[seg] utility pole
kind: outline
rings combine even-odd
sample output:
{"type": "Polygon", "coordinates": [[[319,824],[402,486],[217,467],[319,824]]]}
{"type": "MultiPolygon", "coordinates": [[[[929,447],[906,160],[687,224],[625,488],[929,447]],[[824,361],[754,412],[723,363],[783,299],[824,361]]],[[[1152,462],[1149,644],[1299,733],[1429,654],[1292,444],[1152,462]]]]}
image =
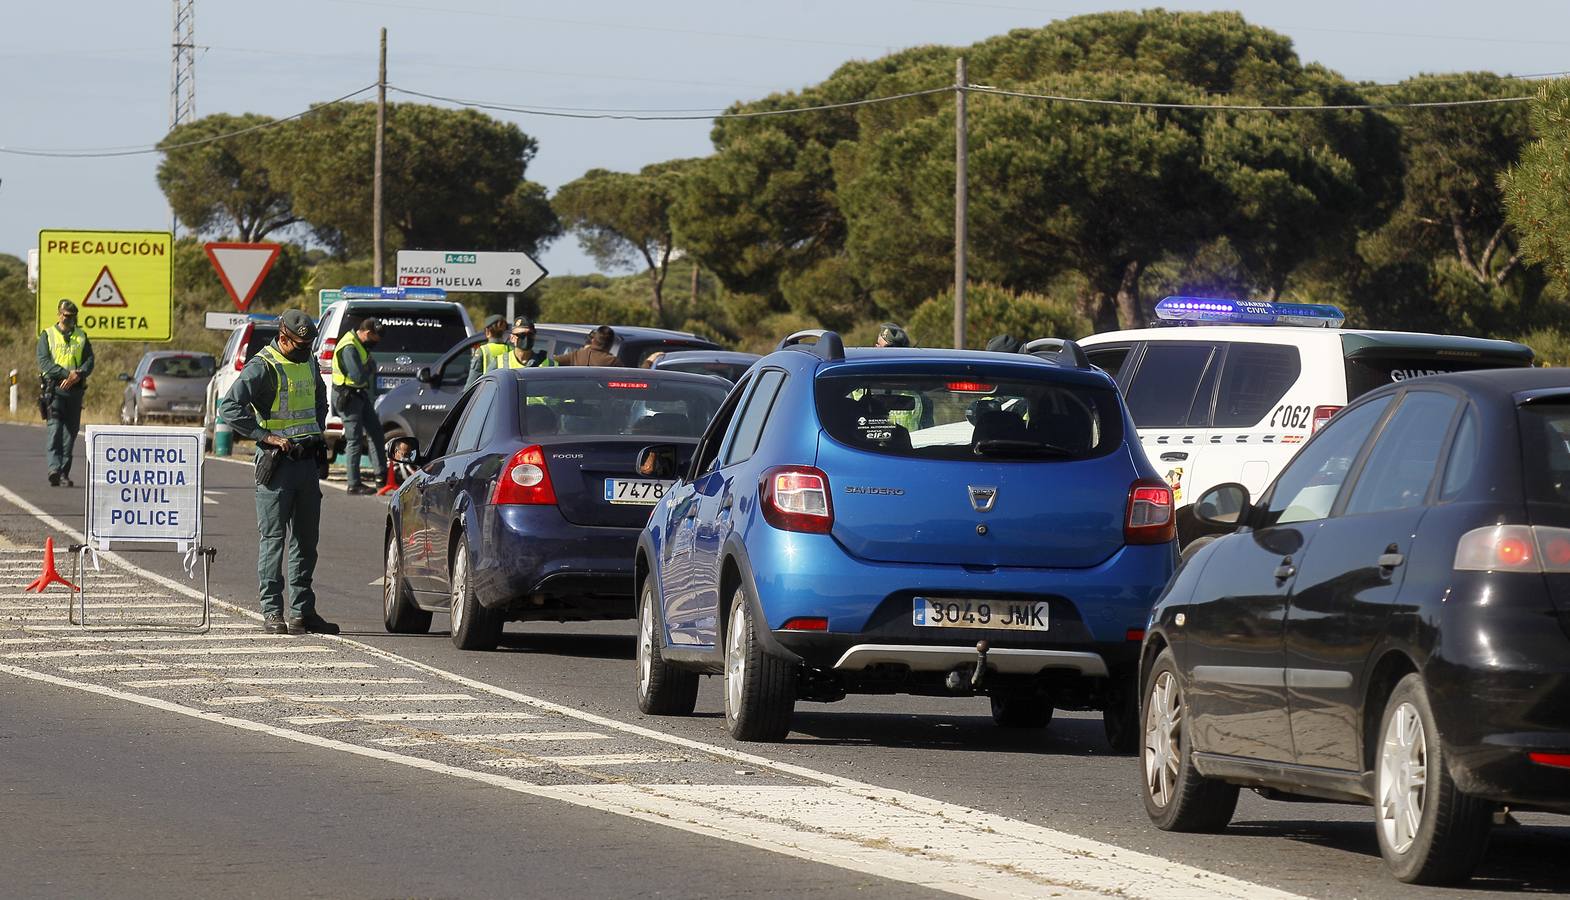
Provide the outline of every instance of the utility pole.
{"type": "Polygon", "coordinates": [[[380,30],[380,41],[373,181],[373,284],[379,287],[383,285],[383,179],[387,70],[387,29],[383,26],[380,30]]]}
{"type": "MultiPolygon", "coordinates": [[[[173,26],[170,115],[169,131],[195,120],[195,84],[194,59],[196,46],[194,39],[194,0],[173,0],[173,26]]],[[[171,235],[177,230],[178,219],[171,212],[171,235]]]]}
{"type": "Polygon", "coordinates": [[[956,144],[954,286],[954,349],[964,349],[966,345],[966,303],[968,216],[968,145],[966,98],[968,83],[965,58],[961,57],[956,60],[956,144]]]}

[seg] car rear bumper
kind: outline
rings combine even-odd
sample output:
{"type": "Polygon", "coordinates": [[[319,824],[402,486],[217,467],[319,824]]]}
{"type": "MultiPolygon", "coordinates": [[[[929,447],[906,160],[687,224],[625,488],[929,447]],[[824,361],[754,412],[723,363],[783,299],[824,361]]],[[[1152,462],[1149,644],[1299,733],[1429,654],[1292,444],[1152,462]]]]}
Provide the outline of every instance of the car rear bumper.
{"type": "Polygon", "coordinates": [[[521,618],[555,618],[565,611],[568,618],[630,618],[634,616],[633,552],[641,529],[582,526],[569,523],[555,506],[486,506],[481,514],[480,554],[474,565],[475,592],[482,606],[505,610],[521,618]]]}
{"type": "MultiPolygon", "coordinates": [[[[836,671],[858,671],[881,665],[898,665],[914,672],[945,672],[977,663],[979,654],[975,646],[877,644],[863,643],[850,646],[833,666],[836,671]]],[[[1109,675],[1105,658],[1097,652],[1047,649],[999,648],[989,650],[986,659],[989,670],[1008,675],[1036,675],[1050,669],[1065,669],[1087,676],[1102,677],[1109,675]]]]}

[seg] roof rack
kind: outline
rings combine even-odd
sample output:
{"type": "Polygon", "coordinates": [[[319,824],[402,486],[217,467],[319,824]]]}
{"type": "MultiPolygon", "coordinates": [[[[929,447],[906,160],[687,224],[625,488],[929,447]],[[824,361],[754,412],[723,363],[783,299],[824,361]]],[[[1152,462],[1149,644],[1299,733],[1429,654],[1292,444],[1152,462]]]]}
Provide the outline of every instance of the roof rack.
{"type": "Polygon", "coordinates": [[[1019,352],[1045,357],[1044,354],[1052,354],[1051,358],[1063,366],[1081,369],[1093,368],[1092,364],[1082,348],[1073,340],[1057,338],[1040,338],[1026,343],[1019,352]]]}
{"type": "Polygon", "coordinates": [[[812,353],[825,360],[840,360],[845,358],[845,351],[842,338],[834,331],[823,329],[806,329],[794,333],[781,340],[775,350],[794,349],[812,353]]]}

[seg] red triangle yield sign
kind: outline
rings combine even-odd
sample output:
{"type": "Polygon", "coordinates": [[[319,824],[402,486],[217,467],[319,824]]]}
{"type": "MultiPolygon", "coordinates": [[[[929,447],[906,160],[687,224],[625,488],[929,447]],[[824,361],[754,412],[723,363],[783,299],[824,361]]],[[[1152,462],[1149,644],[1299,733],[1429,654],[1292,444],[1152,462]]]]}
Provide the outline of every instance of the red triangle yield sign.
{"type": "Polygon", "coordinates": [[[281,245],[269,243],[235,243],[216,242],[204,244],[205,252],[218,274],[223,285],[240,311],[246,311],[281,250],[281,245]]]}

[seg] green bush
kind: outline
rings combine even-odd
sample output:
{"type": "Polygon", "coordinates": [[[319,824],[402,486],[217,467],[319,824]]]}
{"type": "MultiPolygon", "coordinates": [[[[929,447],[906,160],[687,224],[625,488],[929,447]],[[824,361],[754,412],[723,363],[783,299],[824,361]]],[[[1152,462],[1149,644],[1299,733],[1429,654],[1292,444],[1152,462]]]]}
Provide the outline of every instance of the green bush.
{"type": "MultiPolygon", "coordinates": [[[[981,283],[967,286],[966,342],[969,349],[982,349],[995,335],[1008,334],[1022,341],[1043,337],[1079,338],[1092,333],[1092,322],[1075,309],[1071,302],[1031,292],[1018,293],[996,284],[981,283]]],[[[948,347],[952,345],[954,304],[952,290],[922,303],[906,326],[914,342],[921,346],[948,347]]]]}

